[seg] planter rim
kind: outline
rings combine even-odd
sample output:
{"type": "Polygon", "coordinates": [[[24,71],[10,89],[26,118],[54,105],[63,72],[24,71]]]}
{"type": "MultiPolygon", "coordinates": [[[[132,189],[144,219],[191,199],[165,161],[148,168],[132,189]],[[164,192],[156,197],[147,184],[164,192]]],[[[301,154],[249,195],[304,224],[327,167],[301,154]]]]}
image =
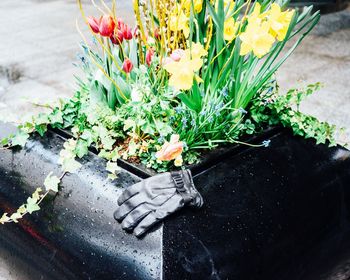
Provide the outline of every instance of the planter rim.
{"type": "MultiPolygon", "coordinates": [[[[190,165],[186,165],[185,167],[191,170],[192,174],[194,177],[215,165],[221,161],[222,157],[230,156],[250,148],[251,147],[241,144],[225,144],[211,150],[208,150],[202,154],[201,153],[200,162],[190,165]]],[[[139,164],[131,163],[129,161],[122,159],[118,159],[118,165],[123,168],[137,176],[143,179],[156,175],[157,173],[154,169],[148,168],[142,163],[139,164]]],[[[249,144],[257,143],[270,138],[275,135],[279,134],[284,129],[280,126],[272,126],[266,128],[260,132],[256,133],[252,135],[244,135],[240,141],[249,144]]],[[[64,129],[54,128],[50,127],[50,130],[57,134],[62,138],[66,140],[74,137],[70,132],[64,129]]],[[[93,147],[89,147],[89,149],[93,154],[98,155],[98,151],[93,147]]]]}

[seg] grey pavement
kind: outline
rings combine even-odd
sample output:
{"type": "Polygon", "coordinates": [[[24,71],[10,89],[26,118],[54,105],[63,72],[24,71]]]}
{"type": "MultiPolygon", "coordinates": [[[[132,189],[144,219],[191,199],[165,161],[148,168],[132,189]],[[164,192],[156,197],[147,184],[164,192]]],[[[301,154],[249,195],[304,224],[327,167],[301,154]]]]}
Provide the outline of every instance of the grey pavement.
{"type": "MultiPolygon", "coordinates": [[[[81,18],[75,0],[0,0],[0,120],[20,122],[45,109],[32,104],[37,103],[54,103],[61,97],[68,97],[74,94],[75,82],[72,74],[80,74],[72,64],[76,59],[76,55],[79,51],[79,44],[81,40],[75,27],[75,20],[81,18]]],[[[302,44],[282,68],[277,76],[282,90],[322,81],[325,87],[307,100],[302,106],[303,111],[317,116],[322,120],[328,121],[348,128],[348,135],[350,130],[350,7],[346,10],[335,14],[324,15],[315,31],[302,44]]],[[[0,280],[25,280],[29,271],[23,271],[12,263],[8,255],[1,255],[0,260],[0,280]]],[[[133,17],[131,11],[131,0],[117,0],[118,6],[118,13],[129,22],[133,22],[133,17]]],[[[336,271],[332,275],[325,275],[324,280],[343,280],[350,278],[349,269],[339,275],[336,271]]],[[[87,13],[93,15],[94,7],[85,0],[87,13]]]]}

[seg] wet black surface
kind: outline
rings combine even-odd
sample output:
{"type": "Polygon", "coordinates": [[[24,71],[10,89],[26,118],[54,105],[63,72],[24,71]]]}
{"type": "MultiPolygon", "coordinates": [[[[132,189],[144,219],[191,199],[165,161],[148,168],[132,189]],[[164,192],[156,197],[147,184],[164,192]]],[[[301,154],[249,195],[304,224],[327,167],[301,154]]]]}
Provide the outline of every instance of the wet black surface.
{"type": "MultiPolygon", "coordinates": [[[[111,183],[106,180],[107,176],[104,165],[104,161],[91,154],[83,160],[83,168],[76,174],[67,175],[63,180],[62,188],[58,196],[49,198],[42,206],[42,210],[32,215],[28,215],[18,224],[8,224],[0,227],[0,249],[9,251],[14,255],[14,259],[20,256],[28,266],[37,267],[41,275],[33,275],[31,279],[151,279],[160,277],[162,230],[158,229],[141,240],[124,232],[112,216],[117,204],[117,199],[123,188],[136,182],[139,178],[125,171],[120,172],[118,179],[111,183]]],[[[49,134],[48,138],[32,140],[28,143],[25,150],[0,151],[0,213],[7,212],[11,213],[24,202],[37,186],[41,186],[47,174],[53,170],[55,174],[61,175],[57,164],[58,154],[62,148],[63,140],[56,136],[49,134]]],[[[1,135],[5,130],[0,127],[1,135]]]]}
{"type": "Polygon", "coordinates": [[[187,211],[168,221],[164,227],[164,259],[166,279],[321,279],[321,274],[332,267],[341,254],[339,247],[344,246],[341,251],[350,251],[348,226],[350,199],[349,195],[350,169],[350,152],[336,148],[329,149],[322,145],[316,146],[311,142],[291,135],[285,132],[271,138],[271,146],[267,149],[249,149],[227,159],[196,178],[195,183],[205,200],[204,208],[197,212],[187,211]]]}
{"type": "MultiPolygon", "coordinates": [[[[116,202],[121,190],[140,179],[126,171],[122,171],[118,179],[112,183],[107,181],[104,169],[104,161],[91,154],[83,161],[83,168],[79,173],[64,178],[61,192],[56,198],[52,197],[42,205],[42,210],[33,215],[29,215],[17,225],[0,226],[0,250],[6,250],[23,260],[26,265],[36,267],[39,272],[31,279],[114,279],[254,279],[319,280],[333,273],[337,266],[346,267],[350,250],[349,217],[350,193],[349,189],[350,169],[350,153],[344,149],[313,145],[313,141],[291,136],[286,130],[272,137],[270,148],[242,149],[218,162],[195,177],[195,183],[205,199],[204,207],[196,211],[189,209],[172,216],[165,224],[141,240],[122,231],[120,226],[113,219],[116,202]]],[[[52,171],[58,174],[57,155],[64,141],[57,136],[50,134],[49,138],[30,141],[25,150],[9,151],[0,151],[0,213],[17,208],[37,186],[41,186],[47,174],[52,171]]],[[[4,129],[0,126],[0,134],[5,134],[4,129]]]]}

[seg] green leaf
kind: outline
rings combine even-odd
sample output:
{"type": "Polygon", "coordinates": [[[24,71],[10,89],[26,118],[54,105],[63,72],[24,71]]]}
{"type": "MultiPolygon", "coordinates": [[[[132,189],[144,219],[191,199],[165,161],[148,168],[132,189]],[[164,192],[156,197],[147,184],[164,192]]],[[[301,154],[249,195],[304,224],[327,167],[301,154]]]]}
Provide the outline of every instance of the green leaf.
{"type": "Polygon", "coordinates": [[[107,162],[106,169],[110,174],[108,176],[109,179],[113,180],[117,178],[117,174],[120,172],[120,168],[117,163],[118,162],[107,162]]]}
{"type": "Polygon", "coordinates": [[[10,141],[10,138],[8,137],[6,137],[0,140],[0,144],[3,146],[5,146],[9,145],[10,141]]]}
{"type": "Polygon", "coordinates": [[[50,122],[49,117],[47,114],[41,113],[36,117],[35,117],[34,121],[36,125],[47,124],[51,123],[50,122]]]}
{"type": "Polygon", "coordinates": [[[91,130],[89,129],[85,129],[81,135],[80,138],[86,141],[87,145],[90,146],[94,141],[94,136],[91,130]]]}
{"type": "Polygon", "coordinates": [[[130,129],[131,128],[133,128],[133,131],[136,126],[136,124],[134,120],[130,118],[129,118],[124,121],[124,125],[123,130],[126,131],[130,129]]]}
{"type": "MultiPolygon", "coordinates": [[[[26,206],[27,212],[31,214],[36,211],[40,210],[40,206],[37,204],[37,200],[33,198],[29,197],[27,200],[27,204],[26,206]]],[[[11,217],[12,219],[12,216],[11,217]]]]}
{"type": "Polygon", "coordinates": [[[51,124],[63,124],[64,120],[63,119],[63,115],[62,111],[58,110],[54,111],[49,117],[49,121],[50,119],[51,124]]]}
{"type": "Polygon", "coordinates": [[[58,186],[60,182],[60,179],[56,176],[52,176],[52,172],[50,172],[48,176],[46,178],[44,182],[44,186],[46,187],[46,191],[49,191],[58,192],[58,186]]]}
{"type": "Polygon", "coordinates": [[[43,137],[47,130],[47,124],[43,124],[39,125],[35,125],[35,129],[39,134],[42,138],[43,137]]]}
{"type": "Polygon", "coordinates": [[[29,134],[21,130],[19,130],[14,136],[11,141],[12,146],[19,146],[24,147],[26,143],[28,138],[29,138],[29,134]]]}
{"type": "Polygon", "coordinates": [[[112,150],[113,146],[115,142],[115,140],[109,135],[109,131],[104,127],[103,126],[93,127],[95,133],[98,135],[102,144],[104,149],[107,150],[112,150]]]}
{"type": "Polygon", "coordinates": [[[88,144],[85,140],[79,139],[78,140],[75,148],[75,152],[78,157],[81,158],[87,154],[88,154],[88,144]]]}
{"type": "Polygon", "coordinates": [[[73,158],[69,158],[64,160],[63,161],[62,168],[64,172],[74,173],[75,172],[81,167],[81,164],[73,158]]]}
{"type": "Polygon", "coordinates": [[[10,221],[10,217],[8,217],[8,213],[4,213],[0,219],[0,224],[3,224],[10,221]]]}
{"type": "Polygon", "coordinates": [[[13,222],[18,223],[18,219],[22,218],[22,214],[15,212],[17,213],[13,213],[10,217],[10,218],[13,222]]]}

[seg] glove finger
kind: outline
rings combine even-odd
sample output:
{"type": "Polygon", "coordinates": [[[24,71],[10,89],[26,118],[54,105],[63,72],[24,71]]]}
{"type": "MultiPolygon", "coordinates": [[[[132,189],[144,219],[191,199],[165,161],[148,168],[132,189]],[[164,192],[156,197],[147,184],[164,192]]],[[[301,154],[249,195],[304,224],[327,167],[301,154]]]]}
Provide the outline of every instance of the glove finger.
{"type": "Polygon", "coordinates": [[[162,205],[168,200],[172,197],[173,193],[172,195],[160,195],[154,198],[152,201],[143,203],[137,207],[127,214],[122,223],[122,227],[125,229],[131,229],[135,227],[140,221],[141,220],[152,211],[153,211],[162,205]]]}
{"type": "Polygon", "coordinates": [[[119,197],[117,202],[119,206],[132,197],[139,193],[143,186],[143,182],[141,181],[125,189],[119,197]]]}
{"type": "Polygon", "coordinates": [[[138,194],[134,196],[127,200],[121,205],[118,208],[114,213],[114,217],[117,221],[121,221],[126,215],[134,209],[141,204],[145,203],[146,199],[142,194],[138,194]]]}
{"type": "Polygon", "coordinates": [[[126,216],[121,225],[124,230],[130,230],[134,228],[141,220],[151,212],[153,211],[151,207],[147,204],[142,204],[133,210],[126,216]]]}
{"type": "Polygon", "coordinates": [[[169,215],[173,213],[179,209],[183,207],[183,198],[179,195],[174,195],[168,200],[159,208],[157,210],[150,213],[138,224],[134,230],[135,235],[138,237],[142,236],[145,232],[149,230],[153,225],[162,220],[169,215]]]}

